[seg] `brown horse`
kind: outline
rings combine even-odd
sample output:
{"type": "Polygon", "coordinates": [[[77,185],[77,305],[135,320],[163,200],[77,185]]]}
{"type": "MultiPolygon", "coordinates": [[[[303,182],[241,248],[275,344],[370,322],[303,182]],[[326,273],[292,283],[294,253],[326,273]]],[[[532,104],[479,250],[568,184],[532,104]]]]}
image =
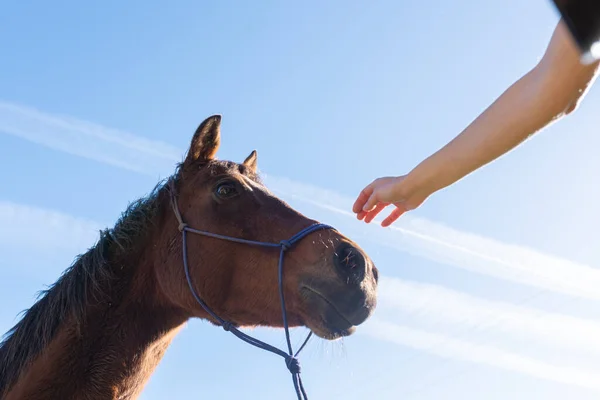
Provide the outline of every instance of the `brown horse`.
{"type": "MultiPolygon", "coordinates": [[[[150,195],[131,204],[113,228],[102,231],[97,244],[80,256],[25,314],[7,335],[0,347],[0,398],[4,400],[45,399],[132,399],[137,397],[182,325],[192,317],[207,319],[216,325],[220,324],[199,305],[189,287],[184,270],[183,244],[176,210],[190,227],[231,237],[277,243],[316,222],[299,213],[269,192],[257,175],[257,156],[254,150],[242,164],[215,159],[220,142],[220,116],[211,116],[196,129],[186,157],[169,180],[169,185],[158,185],[150,195]],[[171,195],[174,190],[177,194],[174,211],[171,195]]],[[[349,335],[372,314],[376,305],[377,271],[369,257],[353,242],[333,229],[323,229],[309,234],[286,252],[284,277],[282,283],[289,326],[306,326],[319,337],[330,340],[349,335]]],[[[194,291],[216,315],[232,323],[233,327],[258,326],[282,327],[282,317],[278,281],[278,254],[276,250],[197,235],[187,235],[187,264],[194,291]]]]}

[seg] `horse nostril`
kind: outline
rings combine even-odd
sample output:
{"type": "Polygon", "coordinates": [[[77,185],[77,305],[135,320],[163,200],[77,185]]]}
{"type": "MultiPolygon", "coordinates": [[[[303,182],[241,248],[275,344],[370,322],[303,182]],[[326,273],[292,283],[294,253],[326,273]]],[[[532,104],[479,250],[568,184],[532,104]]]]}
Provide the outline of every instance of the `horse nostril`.
{"type": "Polygon", "coordinates": [[[348,283],[358,284],[364,280],[366,272],[366,261],[364,256],[360,250],[347,243],[342,243],[336,250],[334,257],[334,263],[336,266],[343,279],[347,280],[348,283]]]}

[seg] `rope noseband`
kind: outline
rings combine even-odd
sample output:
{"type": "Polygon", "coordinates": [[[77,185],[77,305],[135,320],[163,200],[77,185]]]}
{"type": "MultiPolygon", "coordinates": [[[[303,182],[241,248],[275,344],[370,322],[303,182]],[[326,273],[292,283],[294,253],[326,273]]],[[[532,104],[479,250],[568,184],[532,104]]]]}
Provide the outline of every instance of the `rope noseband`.
{"type": "Polygon", "coordinates": [[[278,243],[255,241],[226,236],[190,228],[183,220],[176,201],[174,184],[173,180],[169,180],[169,186],[171,197],[171,204],[179,225],[178,228],[182,235],[183,266],[190,291],[202,308],[219,323],[224,330],[230,332],[247,343],[280,356],[284,358],[286,366],[292,375],[293,383],[299,400],[308,400],[300,375],[301,370],[297,356],[307,343],[312,335],[312,330],[296,353],[293,352],[290,337],[283,288],[283,268],[285,252],[292,248],[295,244],[308,235],[319,230],[330,229],[335,230],[331,226],[323,224],[314,224],[302,230],[287,240],[283,240],[278,243]],[[230,322],[223,319],[213,312],[200,297],[193,286],[188,266],[186,232],[238,243],[269,248],[280,248],[278,267],[278,282],[283,321],[287,344],[288,353],[248,335],[240,331],[230,322]]]}

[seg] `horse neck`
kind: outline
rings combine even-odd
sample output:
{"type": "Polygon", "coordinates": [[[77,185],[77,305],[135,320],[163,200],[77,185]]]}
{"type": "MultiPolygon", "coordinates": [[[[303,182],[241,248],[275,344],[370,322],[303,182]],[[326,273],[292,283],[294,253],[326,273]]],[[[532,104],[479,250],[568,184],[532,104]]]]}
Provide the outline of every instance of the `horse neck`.
{"type": "Polygon", "coordinates": [[[3,400],[32,398],[39,399],[133,399],[137,397],[160,361],[172,340],[188,317],[183,311],[160,300],[159,287],[156,281],[152,263],[153,255],[141,253],[126,260],[113,260],[133,272],[130,277],[118,283],[119,288],[106,290],[102,301],[86,306],[78,322],[68,318],[62,323],[53,339],[21,375],[3,400]],[[132,258],[139,260],[135,266],[130,262],[132,258]]]}

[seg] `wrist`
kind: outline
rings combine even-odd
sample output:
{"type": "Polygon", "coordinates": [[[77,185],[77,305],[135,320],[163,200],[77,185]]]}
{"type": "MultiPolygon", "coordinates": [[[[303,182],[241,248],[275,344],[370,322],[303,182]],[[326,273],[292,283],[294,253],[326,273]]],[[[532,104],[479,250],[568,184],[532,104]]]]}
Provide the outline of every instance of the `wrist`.
{"type": "Polygon", "coordinates": [[[436,181],[434,173],[433,175],[426,167],[425,162],[420,164],[412,170],[405,176],[400,185],[400,193],[403,198],[408,199],[415,196],[426,198],[439,189],[436,186],[436,181]]]}

